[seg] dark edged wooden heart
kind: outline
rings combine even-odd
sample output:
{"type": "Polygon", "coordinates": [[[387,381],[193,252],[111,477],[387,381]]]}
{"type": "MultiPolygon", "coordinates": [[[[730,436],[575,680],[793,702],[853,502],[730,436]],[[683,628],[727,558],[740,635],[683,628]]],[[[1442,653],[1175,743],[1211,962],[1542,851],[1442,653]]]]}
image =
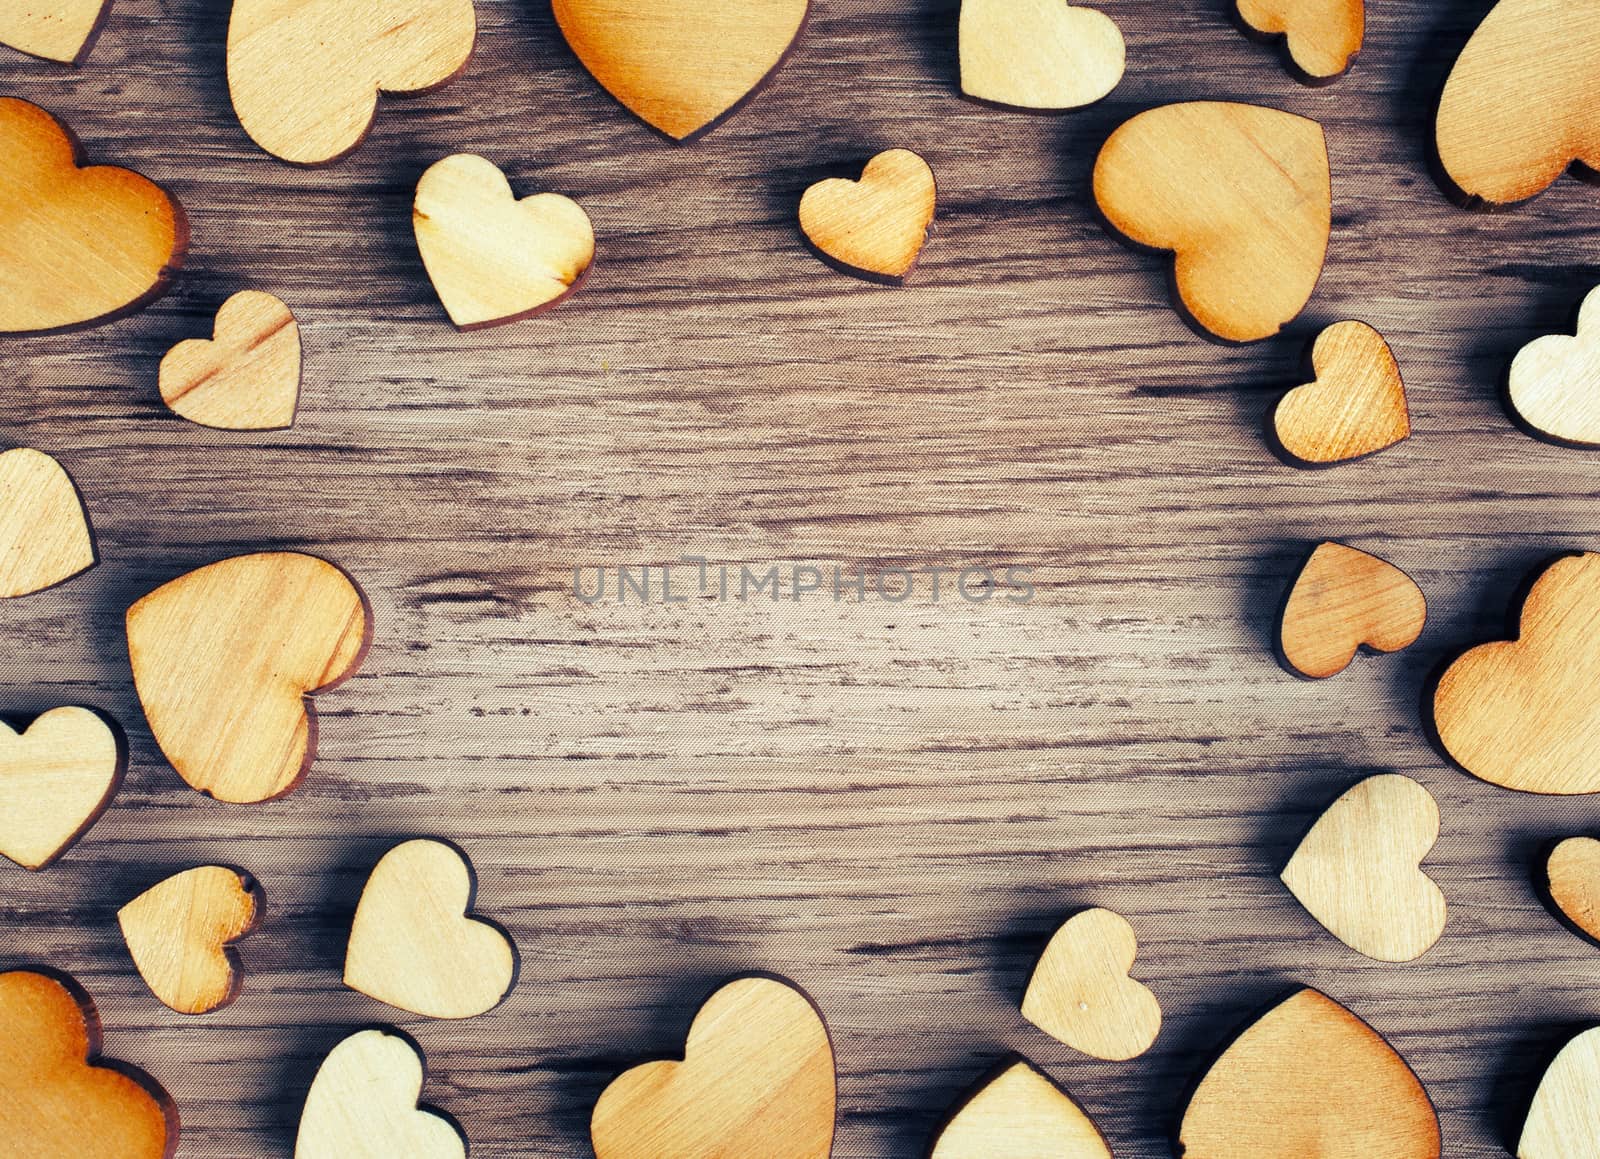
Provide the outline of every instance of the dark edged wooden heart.
{"type": "Polygon", "coordinates": [[[1290,589],[1279,618],[1276,640],[1279,661],[1293,674],[1310,679],[1323,679],[1341,673],[1361,650],[1388,653],[1406,649],[1420,637],[1427,620],[1426,600],[1420,588],[1405,572],[1378,557],[1333,541],[1318,545],[1302,567],[1290,589]]]}

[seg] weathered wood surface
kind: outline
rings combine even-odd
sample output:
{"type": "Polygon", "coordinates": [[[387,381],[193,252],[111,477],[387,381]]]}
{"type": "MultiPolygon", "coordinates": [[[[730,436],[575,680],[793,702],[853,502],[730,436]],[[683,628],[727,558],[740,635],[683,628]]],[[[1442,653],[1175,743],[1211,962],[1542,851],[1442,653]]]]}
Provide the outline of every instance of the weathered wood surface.
{"type": "Polygon", "coordinates": [[[0,606],[0,710],[24,716],[65,702],[99,705],[128,726],[133,764],[117,804],[59,864],[38,876],[0,865],[0,968],[41,961],[74,971],[100,1003],[109,1054],[148,1069],[182,1106],[185,1159],[289,1155],[305,1090],[321,1056],[355,1027],[397,1014],[339,985],[345,934],[366,872],[399,837],[439,834],[463,845],[480,875],[479,908],[518,939],[521,982],[496,1011],[460,1025],[400,1017],[428,1054],[426,1097],[462,1121],[477,1157],[587,1155],[587,1113],[606,1082],[638,1056],[672,1052],[717,979],[758,968],[792,976],[827,1012],[841,1065],[839,1159],[919,1155],[944,1111],[1006,1049],[1021,1049],[1081,1099],[1123,1159],[1165,1156],[1184,1093],[1228,1032],[1303,982],[1367,1017],[1414,1065],[1441,1110],[1446,1155],[1488,1158],[1516,1128],[1544,1064],[1579,1022],[1600,1019],[1600,954],[1545,913],[1530,882],[1545,840],[1600,829],[1600,800],[1521,797],[1448,768],[1420,728],[1421,686],[1448,652],[1498,633],[1519,579],[1552,552],[1600,546],[1600,459],[1519,434],[1497,398],[1510,358],[1535,336],[1562,331],[1600,272],[1600,190],[1568,179],[1516,211],[1481,217],[1450,206],[1425,169],[1433,98],[1488,0],[1399,0],[1373,5],[1367,47],[1348,78],[1306,90],[1229,24],[1225,0],[1104,0],[1128,33],[1129,75],[1105,104],[1060,119],[994,111],[957,98],[955,0],[821,0],[805,39],[770,88],[701,143],[674,148],[632,120],[574,63],[541,0],[480,0],[480,49],[464,77],[437,94],[384,102],[371,139],[334,169],[294,170],[253,148],[226,104],[222,0],[121,0],[80,72],[4,54],[2,87],[65,116],[95,158],[134,166],[181,196],[194,243],[174,293],[144,313],[87,334],[4,340],[3,437],[57,454],[84,492],[104,562],[63,587],[0,606]],[[265,806],[220,805],[195,794],[162,761],[135,705],[121,623],[130,602],[192,566],[268,547],[312,551],[348,567],[373,600],[377,638],[360,675],[321,699],[321,757],[300,789],[265,806]],[[1335,227],[1328,268],[1307,314],[1277,341],[1235,350],[1197,338],[1168,306],[1163,258],[1130,253],[1095,222],[1088,181],[1097,147],[1126,116],[1161,102],[1203,97],[1261,101],[1323,120],[1334,159],[1335,227]],[[600,255],[585,290],[551,315],[479,334],[456,333],[429,288],[410,230],[413,184],[429,163],[467,149],[503,165],[519,195],[551,188],[579,199],[596,223],[600,255]],[[1439,798],[1444,834],[1427,865],[1452,907],[1442,943],[1410,967],[1367,962],[1315,925],[1275,876],[1310,820],[1365,773],[1412,775],[1439,798]],[[1034,565],[1032,604],[753,602],[585,606],[570,595],[572,567],[667,562],[687,553],[719,560],[1034,565]],[[116,908],[175,869],[220,860],[257,876],[271,900],[236,1004],[203,1020],[165,1011],[141,984],[116,932],[116,908]],[[1410,387],[1415,437],[1374,459],[1324,472],[1293,471],[1268,453],[1261,422],[1320,327],[1354,316],[1389,337],[1410,387]],[[305,328],[306,386],[293,430],[237,435],[182,423],[159,403],[159,357],[245,286],[280,294],[305,328]],[[1433,614],[1419,645],[1313,685],[1286,677],[1270,652],[1276,603],[1309,544],[1331,537],[1379,552],[1422,583],[1433,614]],[[1094,904],[1128,915],[1168,1021],[1153,1051],[1126,1065],[1082,1058],[1025,1023],[1016,1005],[1035,958],[1067,912],[1094,904]],[[801,190],[896,145],[927,155],[941,183],[938,226],[909,289],[878,288],[828,270],[805,250],[794,220],[801,190]]]}

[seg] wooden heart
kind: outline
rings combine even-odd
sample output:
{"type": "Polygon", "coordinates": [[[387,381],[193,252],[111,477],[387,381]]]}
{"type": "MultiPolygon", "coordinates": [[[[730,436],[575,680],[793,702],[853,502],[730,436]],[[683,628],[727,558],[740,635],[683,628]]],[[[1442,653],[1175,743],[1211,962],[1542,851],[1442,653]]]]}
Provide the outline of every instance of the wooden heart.
{"type": "Polygon", "coordinates": [[[110,11],[112,0],[56,0],[45,2],[0,4],[0,43],[32,56],[73,65],[80,64],[88,55],[110,11]]]}
{"type": "Polygon", "coordinates": [[[962,0],[959,21],[960,82],[964,95],[986,103],[1037,110],[1065,110],[1092,104],[1109,94],[1123,78],[1126,51],[1124,37],[1114,20],[1096,9],[1072,6],[1067,0],[962,0]]]}
{"type": "Polygon", "coordinates": [[[24,1159],[170,1159],[177,1148],[179,1130],[176,1112],[165,1092],[148,1077],[122,1063],[99,1065],[100,1029],[93,1002],[73,981],[36,972],[14,971],[0,975],[0,1123],[4,1125],[2,1149],[6,1155],[24,1159]]]}
{"type": "Polygon", "coordinates": [[[390,850],[376,865],[365,886],[353,920],[344,973],[346,985],[390,1005],[428,1017],[458,1019],[482,1014],[499,1004],[515,984],[516,952],[509,938],[494,925],[469,917],[476,887],[471,868],[464,855],[444,842],[423,839],[406,842],[390,850]]]}
{"type": "Polygon", "coordinates": [[[245,290],[230,297],[216,313],[213,340],[191,339],[172,347],[159,366],[159,388],[164,403],[179,416],[201,425],[228,430],[270,430],[290,427],[294,419],[301,381],[302,355],[299,326],[287,306],[272,294],[245,290]]]}
{"type": "Polygon", "coordinates": [[[1436,152],[1448,179],[1464,197],[1497,206],[1536,196],[1575,164],[1600,170],[1600,118],[1593,112],[1600,101],[1600,5],[1594,0],[1501,0],[1483,20],[1453,68],[1443,92],[1436,119],[1436,152]]]}
{"type": "Polygon", "coordinates": [[[1585,836],[1563,840],[1552,852],[1546,864],[1546,886],[1549,896],[1561,915],[1591,939],[1600,942],[1600,841],[1585,836]]]}
{"type": "Polygon", "coordinates": [[[66,127],[38,106],[13,98],[0,98],[0,202],[0,220],[11,224],[0,235],[0,335],[73,329],[105,321],[132,311],[159,296],[180,264],[188,241],[186,220],[176,200],[155,184],[131,170],[102,166],[84,168],[78,146],[66,127]]]}
{"type": "Polygon", "coordinates": [[[1382,335],[1365,323],[1347,320],[1323,330],[1313,345],[1311,359],[1315,381],[1293,389],[1280,401],[1274,413],[1274,436],[1285,456],[1295,465],[1324,466],[1372,455],[1405,440],[1410,434],[1410,420],[1404,385],[1397,362],[1382,335]]]}
{"type": "Polygon", "coordinates": [[[1377,557],[1331,541],[1316,547],[1294,582],[1280,616],[1277,638],[1279,656],[1290,671],[1310,679],[1325,679],[1345,670],[1360,649],[1387,653],[1406,649],[1418,639],[1426,624],[1426,600],[1418,585],[1404,572],[1377,557]]]}
{"type": "Polygon", "coordinates": [[[1438,806],[1426,788],[1405,776],[1386,774],[1370,777],[1345,792],[1312,826],[1281,874],[1281,879],[1311,915],[1345,944],[1368,957],[1387,962],[1409,962],[1421,956],[1437,942],[1446,924],[1447,906],[1441,890],[1419,867],[1438,839],[1440,824],[1438,806]]]}
{"type": "Polygon", "coordinates": [[[1580,1033],[1563,1047],[1542,1078],[1523,1128],[1516,1152],[1518,1159],[1586,1159],[1595,1155],[1600,1142],[1600,1027],[1580,1033]]]}
{"type": "Polygon", "coordinates": [[[1440,743],[1454,761],[1477,778],[1512,789],[1543,794],[1580,794],[1600,791],[1600,700],[1592,692],[1600,683],[1600,554],[1585,554],[1557,559],[1542,572],[1529,591],[1521,611],[1519,640],[1481,645],[1458,658],[1441,676],[1432,699],[1433,726],[1440,743]]]}
{"type": "Polygon", "coordinates": [[[1096,1159],[1112,1159],[1111,1152],[1099,1130],[1074,1100],[1041,1071],[1019,1058],[979,1082],[940,1132],[929,1159],[1096,1159]]]}
{"type": "Polygon", "coordinates": [[[1549,335],[1526,346],[1513,361],[1509,377],[1509,399],[1515,416],[1541,437],[1575,446],[1600,448],[1600,287],[1588,294],[1580,312],[1576,336],[1549,335]]]}
{"type": "Polygon", "coordinates": [[[120,784],[126,765],[126,751],[121,737],[105,719],[87,708],[62,706],[37,717],[21,735],[0,721],[0,855],[32,871],[51,865],[89,829],[109,805],[120,784]]]}
{"type": "Polygon", "coordinates": [[[17,597],[53,587],[95,565],[96,558],[91,530],[79,494],[65,470],[51,456],[23,447],[0,453],[0,597],[17,597]]]}
{"type": "Polygon", "coordinates": [[[333,0],[234,0],[228,31],[226,75],[234,110],[247,134],[265,151],[297,165],[334,163],[359,146],[375,120],[379,93],[416,94],[442,86],[466,68],[476,39],[476,21],[473,0],[387,0],[379,5],[333,0]]]}
{"type": "Polygon", "coordinates": [[[1117,129],[1102,148],[1094,170],[1094,194],[1108,224],[1135,244],[1175,252],[1174,282],[1183,308],[1201,328],[1229,342],[1249,342],[1271,337],[1302,311],[1319,281],[1331,231],[1331,183],[1325,137],[1319,123],[1274,109],[1226,102],[1195,102],[1162,107],[1139,114],[1117,129]]]}
{"type": "Polygon", "coordinates": [[[371,616],[362,593],[342,570],[320,558],[297,553],[277,552],[233,557],[190,572],[142,598],[127,611],[128,644],[136,689],[155,738],[169,761],[191,787],[223,801],[249,803],[270,799],[291,790],[309,769],[315,753],[316,717],[305,696],[337,685],[357,670],[370,642],[371,616]]]}
{"type": "Polygon", "coordinates": [[[337,1044],[322,1063],[309,1090],[297,1134],[294,1158],[302,1159],[467,1159],[467,1143],[450,1121],[417,1105],[424,1079],[424,1059],[407,1039],[378,1028],[356,1033],[337,1044]]]}
{"type": "Polygon", "coordinates": [[[597,1159],[703,1159],[708,1156],[759,1156],[763,1159],[827,1159],[832,1150],[836,1096],[834,1056],[824,1023],[809,999],[793,986],[770,977],[744,977],[723,986],[703,1005],[690,1028],[683,1061],[656,1061],[628,1070],[606,1087],[591,1118],[591,1139],[597,1159]]]}
{"type": "Polygon", "coordinates": [[[859,181],[829,178],[806,189],[799,206],[800,228],[815,251],[832,265],[863,278],[900,285],[915,265],[935,214],[936,186],[932,170],[920,156],[908,150],[896,149],[877,154],[866,165],[859,181]]]}
{"type": "Polygon", "coordinates": [[[1441,1145],[1437,1116],[1424,1088],[1403,1060],[1376,1031],[1342,1006],[1313,989],[1301,989],[1254,1022],[1228,1047],[1192,1094],[1180,1127],[1178,1151],[1188,1159],[1439,1159],[1441,1145]]]}
{"type": "Polygon", "coordinates": [[[229,945],[250,933],[259,922],[262,900],[255,880],[237,870],[219,866],[201,866],[165,879],[122,907],[118,913],[119,926],[137,969],[158,999],[181,1014],[204,1014],[233,1002],[243,981],[237,956],[229,945]]]}
{"type": "Polygon", "coordinates": [[[492,162],[474,155],[460,154],[443,159],[428,169],[417,186],[413,212],[414,233],[428,274],[451,320],[464,331],[525,319],[558,303],[579,287],[595,257],[595,236],[588,216],[577,203],[557,193],[544,193],[516,200],[505,176],[492,162]]]}
{"type": "Polygon", "coordinates": [[[1365,25],[1365,0],[1237,0],[1237,13],[1248,28],[1268,38],[1283,38],[1291,69],[1298,79],[1310,84],[1330,83],[1348,70],[1362,48],[1365,25]]]}
{"type": "Polygon", "coordinates": [[[593,77],[630,112],[667,137],[682,142],[701,136],[734,112],[778,69],[802,30],[808,11],[808,0],[743,0],[739,3],[705,3],[694,0],[658,0],[646,5],[627,0],[553,0],[554,15],[570,48],[593,77]]]}
{"type": "Polygon", "coordinates": [[[1093,909],[1077,914],[1058,929],[1034,970],[1023,999],[1022,1014],[1042,1030],[1083,1053],[1106,1060],[1125,1061],[1148,1051],[1159,1031],[1162,1017],[1159,1003],[1149,989],[1128,975],[1137,954],[1136,935],[1125,918],[1106,909],[1093,909]]]}

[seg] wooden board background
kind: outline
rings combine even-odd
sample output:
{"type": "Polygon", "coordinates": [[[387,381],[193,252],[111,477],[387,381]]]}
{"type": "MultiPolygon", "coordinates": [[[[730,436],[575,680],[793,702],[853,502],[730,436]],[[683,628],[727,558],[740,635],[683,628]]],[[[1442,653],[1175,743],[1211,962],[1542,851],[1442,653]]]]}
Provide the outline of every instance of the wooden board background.
{"type": "Polygon", "coordinates": [[[1498,384],[1520,345],[1565,325],[1600,273],[1600,191],[1571,179],[1512,213],[1473,216],[1446,203],[1425,169],[1432,101],[1488,0],[1383,0],[1355,73],[1328,89],[1303,89],[1230,25],[1225,0],[1103,0],[1129,37],[1130,75],[1105,104],[1062,119],[993,111],[956,98],[955,0],[821,0],[806,38],[770,89],[702,143],[673,148],[630,119],[576,66],[540,0],[480,0],[481,46],[467,75],[435,95],[386,102],[370,141],[337,168],[296,171],[251,148],[225,100],[222,0],[119,0],[97,49],[78,73],[5,54],[2,87],[64,115],[96,159],[130,163],[179,193],[194,225],[189,268],[172,294],[141,315],[83,335],[0,341],[3,438],[58,454],[86,494],[104,563],[61,589],[0,606],[0,710],[23,717],[62,702],[103,706],[129,727],[134,765],[116,806],[60,865],[38,876],[0,865],[0,966],[43,961],[76,973],[100,1002],[110,1053],[148,1068],[182,1104],[184,1157],[286,1157],[314,1065],[352,1027],[393,1019],[429,1053],[428,1097],[466,1126],[476,1156],[585,1156],[588,1107],[630,1058],[675,1050],[696,1002],[722,975],[767,968],[799,980],[828,1012],[841,1064],[840,1159],[915,1156],[958,1091],[1013,1048],[1045,1066],[1084,1102],[1123,1157],[1165,1156],[1187,1082],[1249,1011],[1299,983],[1316,984],[1374,1022],[1416,1067],[1442,1112],[1447,1155],[1498,1155],[1558,1042],[1600,1013],[1600,951],[1563,930],[1535,900],[1530,866],[1545,840],[1600,828],[1600,803],[1515,796],[1446,767],[1420,730],[1419,690],[1447,652],[1497,633],[1522,574],[1551,553],[1600,545],[1600,458],[1531,441],[1500,410],[1498,384]],[[262,807],[221,806],[189,791],[159,757],[132,695],[120,620],[132,599],[195,565],[274,546],[325,553],[361,579],[376,609],[377,640],[361,675],[322,701],[322,757],[298,792],[262,807]],[[1322,119],[1333,149],[1337,217],[1329,267],[1311,309],[1281,340],[1230,350],[1195,337],[1168,306],[1161,259],[1125,250],[1096,224],[1087,187],[1097,147],[1126,116],[1168,100],[1255,99],[1322,119]],[[581,294],[548,317],[460,337],[430,294],[409,230],[410,191],[427,164],[458,149],[488,154],[524,193],[553,188],[581,199],[600,233],[599,266],[581,294]],[[339,986],[344,936],[364,873],[393,840],[419,833],[456,839],[477,863],[482,911],[509,926],[522,949],[521,983],[497,1012],[459,1025],[406,1018],[339,986]],[[1417,965],[1379,966],[1343,948],[1301,911],[1274,876],[1303,829],[1337,792],[1372,770],[1405,771],[1438,795],[1445,833],[1429,864],[1453,907],[1445,939],[1417,965]],[[1032,604],[770,602],[584,606],[570,595],[571,568],[667,562],[687,553],[736,562],[1031,564],[1040,590],[1032,604]],[[255,873],[270,899],[237,1004],[198,1021],[167,1012],[141,987],[114,925],[115,908],[169,871],[216,859],[255,873]],[[1369,462],[1301,474],[1267,454],[1260,420],[1319,326],[1349,316],[1371,321],[1392,340],[1411,389],[1416,438],[1369,462]],[[278,292],[300,315],[309,354],[301,415],[291,432],[235,436],[183,424],[159,406],[158,356],[245,286],[278,292]],[[1330,536],[1378,551],[1419,578],[1434,612],[1420,646],[1317,685],[1290,680],[1268,655],[1274,606],[1306,545],[1330,536]],[[1080,1058],[1021,1021],[1019,990],[1055,922],[1089,904],[1128,914],[1169,1021],[1153,1052],[1121,1066],[1080,1058]],[[910,289],[882,289],[832,273],[805,252],[793,220],[800,190],[891,145],[925,152],[941,180],[938,231],[910,289]]]}

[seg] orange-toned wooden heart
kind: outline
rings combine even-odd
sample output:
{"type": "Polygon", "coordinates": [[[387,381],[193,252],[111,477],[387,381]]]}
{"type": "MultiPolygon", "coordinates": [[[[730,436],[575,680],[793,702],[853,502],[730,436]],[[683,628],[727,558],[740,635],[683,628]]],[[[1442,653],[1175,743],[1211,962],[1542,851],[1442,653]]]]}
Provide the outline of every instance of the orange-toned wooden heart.
{"type": "Polygon", "coordinates": [[[1406,573],[1377,557],[1331,541],[1318,546],[1302,568],[1285,603],[1278,626],[1278,652],[1291,671],[1311,679],[1324,679],[1345,670],[1361,648],[1384,653],[1403,650],[1415,642],[1426,625],[1426,601],[1419,587],[1406,573]]]}
{"type": "Polygon", "coordinates": [[[60,707],[40,715],[20,734],[0,721],[0,854],[30,870],[44,869],[72,846],[107,808],[116,792],[126,767],[126,748],[119,734],[106,720],[86,707],[60,707]]]}
{"type": "Polygon", "coordinates": [[[260,919],[262,898],[254,880],[232,868],[204,865],[165,879],[119,909],[118,922],[137,969],[158,999],[181,1014],[202,1014],[224,1007],[236,997],[242,980],[237,956],[229,946],[252,931],[260,919]]]}
{"type": "Polygon", "coordinates": [[[0,97],[0,222],[8,223],[0,232],[0,333],[26,333],[70,329],[105,321],[133,310],[159,295],[181,262],[187,242],[187,223],[176,200],[155,184],[131,170],[102,166],[84,168],[75,141],[65,127],[44,110],[21,99],[0,97]]]}
{"type": "Polygon", "coordinates": [[[1324,466],[1368,456],[1405,440],[1410,434],[1409,413],[1402,376],[1388,344],[1376,330],[1362,322],[1346,320],[1322,331],[1311,350],[1315,381],[1291,390],[1279,403],[1274,413],[1274,432],[1279,448],[1296,465],[1324,466]]]}
{"type": "Polygon", "coordinates": [[[287,428],[293,422],[301,381],[301,342],[298,324],[287,306],[275,296],[257,291],[244,291],[229,297],[216,314],[213,339],[189,339],[172,348],[161,361],[158,380],[162,399],[175,414],[201,425],[228,430],[269,430],[287,428]]]}
{"type": "Polygon", "coordinates": [[[1093,909],[1075,915],[1055,932],[1034,970],[1021,1005],[1024,1016],[1051,1036],[1091,1056],[1111,1061],[1125,1061],[1143,1054],[1153,1043],[1161,1027],[1162,1011],[1152,991],[1129,975],[1138,949],[1133,926],[1122,916],[1106,909],[1093,909]]]}
{"type": "Polygon", "coordinates": [[[371,617],[362,593],[344,572],[324,559],[281,551],[235,557],[189,572],[142,598],[127,613],[127,636],[136,689],[151,729],[168,760],[191,786],[222,801],[254,803],[287,793],[308,771],[315,752],[315,714],[304,697],[336,685],[356,672],[370,642],[371,617]]]}
{"type": "Polygon", "coordinates": [[[114,1068],[97,1064],[100,1042],[99,1024],[92,1001],[75,983],[36,972],[16,971],[0,975],[0,1116],[0,1153],[23,1159],[170,1159],[177,1148],[178,1117],[164,1091],[146,1076],[120,1063],[114,1068]]]}
{"type": "Polygon", "coordinates": [[[740,3],[705,4],[699,0],[654,0],[646,5],[629,0],[553,0],[554,15],[570,48],[599,83],[638,118],[673,140],[687,141],[704,134],[735,110],[775,72],[802,30],[808,11],[808,0],[744,0],[740,3]]]}
{"type": "Polygon", "coordinates": [[[1551,853],[1546,864],[1546,886],[1550,899],[1565,918],[1591,939],[1600,942],[1600,841],[1587,837],[1576,837],[1562,841],[1551,853]]]}
{"type": "Polygon", "coordinates": [[[87,57],[104,22],[110,13],[112,0],[32,0],[14,0],[0,6],[0,43],[30,55],[67,64],[79,64],[87,57]]]}
{"type": "Polygon", "coordinates": [[[1519,639],[1476,646],[1451,664],[1439,681],[1431,703],[1436,735],[1451,758],[1477,778],[1512,789],[1545,794],[1580,794],[1600,792],[1600,680],[1600,553],[1560,558],[1545,568],[1529,591],[1521,611],[1519,639]]]}
{"type": "Polygon", "coordinates": [[[1595,0],[1500,0],[1482,22],[1452,69],[1438,108],[1435,143],[1439,160],[1454,189],[1469,199],[1493,205],[1511,204],[1537,195],[1575,164],[1600,170],[1600,49],[1600,3],[1595,0]]]}
{"type": "Polygon", "coordinates": [[[1047,1075],[1019,1057],[984,1078],[966,1096],[939,1134],[929,1159],[1112,1159],[1111,1151],[1098,1129],[1079,1105],[1047,1075]]]}
{"type": "Polygon", "coordinates": [[[1311,297],[1321,273],[1331,231],[1331,182],[1325,136],[1318,122],[1269,108],[1228,102],[1195,102],[1159,107],[1136,116],[1117,129],[1102,148],[1094,170],[1094,195],[1107,223],[1136,245],[1175,252],[1175,285],[1184,310],[1198,325],[1227,342],[1249,342],[1271,337],[1300,313],[1311,297]]]}
{"type": "Polygon", "coordinates": [[[1365,27],[1365,0],[1237,0],[1237,12],[1247,26],[1265,37],[1283,37],[1292,70],[1299,79],[1312,84],[1328,83],[1347,71],[1362,47],[1365,27]]]}
{"type": "Polygon", "coordinates": [[[52,457],[33,449],[17,448],[0,454],[0,598],[22,596],[52,587],[95,565],[96,557],[91,532],[78,492],[64,469],[52,457]]]}
{"type": "Polygon", "coordinates": [[[799,208],[799,226],[811,245],[826,260],[852,274],[892,284],[902,283],[916,264],[936,210],[936,186],[933,172],[924,159],[909,150],[897,149],[879,153],[867,162],[859,181],[827,179],[809,187],[802,197],[799,208]]]}

